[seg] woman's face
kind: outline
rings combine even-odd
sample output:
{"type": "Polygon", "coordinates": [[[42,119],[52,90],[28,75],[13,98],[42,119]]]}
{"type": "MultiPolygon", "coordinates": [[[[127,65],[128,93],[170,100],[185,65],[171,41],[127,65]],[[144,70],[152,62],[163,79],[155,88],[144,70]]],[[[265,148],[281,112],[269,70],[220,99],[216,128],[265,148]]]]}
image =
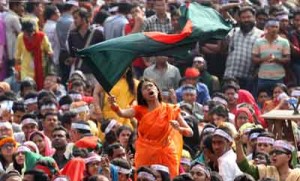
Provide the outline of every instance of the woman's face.
{"type": "Polygon", "coordinates": [[[23,152],[19,152],[18,154],[17,152],[16,159],[17,164],[22,165],[24,164],[25,160],[25,154],[23,152]]]}
{"type": "Polygon", "coordinates": [[[149,101],[157,99],[158,95],[159,92],[157,88],[154,84],[154,83],[147,81],[145,81],[142,86],[141,89],[143,98],[147,101],[149,101]]]}
{"type": "Polygon", "coordinates": [[[45,142],[42,136],[37,134],[32,138],[32,141],[36,144],[38,148],[40,153],[44,153],[45,151],[45,142]]]}
{"type": "Polygon", "coordinates": [[[13,155],[14,151],[14,144],[13,143],[9,143],[9,142],[5,144],[1,147],[1,153],[4,157],[11,156],[13,155]]]}
{"type": "Polygon", "coordinates": [[[212,118],[213,116],[213,122],[216,126],[220,126],[221,124],[225,122],[225,118],[221,116],[215,115],[217,114],[213,114],[212,118]]]}
{"type": "Polygon", "coordinates": [[[237,120],[236,124],[237,130],[239,128],[244,124],[248,122],[249,122],[248,115],[244,112],[240,112],[237,116],[237,120]]]}
{"type": "Polygon", "coordinates": [[[102,162],[96,161],[92,162],[87,164],[87,169],[88,173],[90,176],[97,175],[99,171],[101,163],[102,162]]]}
{"type": "Polygon", "coordinates": [[[272,151],[272,145],[271,144],[263,143],[257,143],[256,145],[256,149],[258,152],[269,153],[272,151]]]}
{"type": "Polygon", "coordinates": [[[284,92],[280,87],[275,87],[273,91],[273,99],[277,99],[277,98],[280,94],[284,92]]]}
{"type": "Polygon", "coordinates": [[[118,138],[119,142],[120,142],[120,144],[126,148],[128,145],[129,139],[131,135],[131,131],[129,130],[123,130],[120,134],[118,138]]]}

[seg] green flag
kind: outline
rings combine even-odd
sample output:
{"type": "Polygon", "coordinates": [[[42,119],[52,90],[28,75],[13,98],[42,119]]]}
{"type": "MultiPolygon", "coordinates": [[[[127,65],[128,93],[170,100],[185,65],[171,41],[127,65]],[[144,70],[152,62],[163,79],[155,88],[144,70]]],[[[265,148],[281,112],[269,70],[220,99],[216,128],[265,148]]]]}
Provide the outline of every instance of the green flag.
{"type": "Polygon", "coordinates": [[[194,46],[197,41],[204,42],[213,39],[221,39],[225,37],[231,29],[233,27],[227,22],[213,9],[209,7],[203,6],[195,2],[180,7],[181,15],[180,24],[184,25],[181,34],[168,34],[157,32],[138,33],[108,40],[85,49],[78,51],[78,55],[82,57],[85,61],[84,62],[91,68],[94,75],[105,91],[109,92],[131,64],[134,59],[138,57],[159,56],[169,56],[177,58],[184,58],[194,46]]]}

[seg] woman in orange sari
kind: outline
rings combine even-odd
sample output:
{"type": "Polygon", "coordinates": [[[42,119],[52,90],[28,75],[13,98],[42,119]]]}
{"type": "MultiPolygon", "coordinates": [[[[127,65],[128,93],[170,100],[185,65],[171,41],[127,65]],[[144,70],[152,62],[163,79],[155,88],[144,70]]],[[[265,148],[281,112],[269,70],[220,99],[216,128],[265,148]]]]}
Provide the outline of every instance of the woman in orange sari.
{"type": "Polygon", "coordinates": [[[109,101],[113,110],[121,117],[131,118],[134,117],[138,120],[138,126],[137,130],[138,136],[136,142],[135,165],[136,169],[142,166],[149,166],[155,164],[160,164],[169,167],[171,177],[173,178],[179,174],[180,157],[183,144],[182,135],[187,136],[192,136],[193,134],[191,129],[183,119],[180,114],[180,109],[174,105],[162,103],[161,93],[155,83],[147,79],[145,79],[140,81],[137,90],[137,97],[138,105],[128,109],[120,109],[116,102],[115,98],[113,96],[109,98],[109,101]]]}

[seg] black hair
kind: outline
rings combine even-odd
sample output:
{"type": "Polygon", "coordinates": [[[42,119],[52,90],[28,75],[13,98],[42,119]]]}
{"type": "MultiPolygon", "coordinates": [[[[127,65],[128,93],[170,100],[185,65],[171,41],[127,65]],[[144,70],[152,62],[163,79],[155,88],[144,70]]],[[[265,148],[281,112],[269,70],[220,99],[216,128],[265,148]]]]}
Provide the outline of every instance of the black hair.
{"type": "Polygon", "coordinates": [[[33,170],[29,170],[24,173],[24,175],[33,175],[34,179],[34,181],[50,181],[50,180],[47,174],[42,171],[34,169],[33,170]]]}
{"type": "Polygon", "coordinates": [[[245,7],[241,7],[238,12],[238,14],[240,17],[242,13],[249,11],[250,12],[255,16],[256,12],[254,8],[250,6],[243,6],[245,7]]]}
{"type": "Polygon", "coordinates": [[[220,125],[222,126],[220,126],[216,129],[219,129],[225,132],[232,137],[233,137],[233,134],[231,130],[226,126],[220,125]]]}
{"type": "Polygon", "coordinates": [[[269,11],[269,15],[274,15],[272,14],[277,13],[282,11],[284,10],[280,7],[276,6],[271,6],[269,11]]]}
{"type": "Polygon", "coordinates": [[[255,152],[255,154],[253,154],[253,156],[252,160],[255,160],[257,156],[261,155],[265,158],[266,162],[266,165],[269,165],[271,163],[270,160],[270,155],[268,153],[262,152],[255,152]]]}
{"type": "Polygon", "coordinates": [[[38,6],[39,6],[40,2],[28,2],[27,4],[26,2],[25,10],[29,13],[33,13],[35,8],[38,6]]]}
{"type": "Polygon", "coordinates": [[[84,84],[86,83],[81,80],[77,79],[76,80],[72,82],[71,86],[71,90],[75,88],[76,87],[81,87],[81,86],[85,88],[86,85],[84,84]]]}
{"type": "Polygon", "coordinates": [[[20,111],[21,112],[26,112],[24,102],[22,101],[14,101],[12,109],[14,112],[20,111]]]}
{"type": "MultiPolygon", "coordinates": [[[[91,134],[91,131],[90,130],[80,129],[76,128],[76,129],[78,133],[83,135],[86,134],[91,134]]],[[[83,124],[90,127],[90,125],[85,121],[77,121],[73,123],[83,124]]]]}
{"type": "Polygon", "coordinates": [[[223,180],[219,173],[215,171],[213,171],[210,173],[211,179],[211,181],[223,181],[223,180]]]}
{"type": "Polygon", "coordinates": [[[45,20],[50,20],[53,15],[55,15],[58,9],[56,6],[52,5],[48,5],[48,7],[47,5],[44,11],[44,16],[45,20]]]}
{"type": "Polygon", "coordinates": [[[52,105],[53,104],[57,106],[58,105],[56,99],[54,99],[51,97],[44,97],[43,99],[38,101],[38,105],[39,111],[43,105],[52,105]]]}
{"type": "Polygon", "coordinates": [[[118,12],[125,15],[130,13],[130,12],[132,8],[131,4],[129,3],[118,3],[118,12]]]}
{"type": "Polygon", "coordinates": [[[77,115],[77,113],[70,111],[66,111],[68,112],[64,112],[62,116],[60,116],[60,120],[63,126],[66,127],[66,125],[68,125],[69,123],[69,126],[72,122],[72,119],[75,119],[77,115]]]}
{"type": "Polygon", "coordinates": [[[91,11],[90,13],[86,8],[82,8],[82,7],[78,9],[73,12],[73,15],[78,14],[78,16],[86,21],[86,23],[88,23],[90,18],[92,17],[91,11]]]}
{"type": "Polygon", "coordinates": [[[63,5],[62,11],[65,12],[70,11],[74,5],[66,3],[63,5]]]}
{"type": "Polygon", "coordinates": [[[300,8],[298,8],[294,10],[293,13],[293,17],[296,18],[294,17],[300,15],[300,8]]]}
{"type": "Polygon", "coordinates": [[[273,86],[272,93],[276,87],[280,87],[278,88],[283,89],[281,90],[288,94],[288,89],[286,85],[282,83],[277,83],[273,86]]]}
{"type": "Polygon", "coordinates": [[[8,4],[9,8],[11,9],[15,7],[21,5],[19,4],[24,4],[21,2],[13,2],[9,1],[8,4]]]}
{"type": "Polygon", "coordinates": [[[72,151],[72,153],[73,157],[77,157],[86,158],[88,157],[89,151],[88,150],[84,148],[80,148],[74,147],[72,151]]]}
{"type": "Polygon", "coordinates": [[[130,127],[129,127],[125,125],[124,125],[120,127],[119,127],[117,131],[116,132],[117,137],[119,137],[122,131],[127,130],[131,132],[132,135],[133,132],[130,127]]]}
{"type": "Polygon", "coordinates": [[[93,22],[94,24],[98,24],[102,25],[109,16],[109,13],[108,12],[104,10],[100,10],[95,16],[93,22]]]}
{"type": "Polygon", "coordinates": [[[38,105],[42,104],[44,105],[46,105],[42,103],[46,100],[50,100],[50,99],[56,102],[55,104],[57,104],[56,97],[53,92],[45,90],[43,90],[39,92],[38,95],[37,100],[38,98],[38,105]]]}
{"type": "Polygon", "coordinates": [[[216,106],[211,110],[209,112],[210,115],[216,114],[218,116],[224,117],[226,120],[226,122],[229,118],[228,114],[229,112],[227,108],[225,106],[221,105],[218,105],[216,106]]]}
{"type": "Polygon", "coordinates": [[[260,137],[267,137],[275,139],[275,137],[273,133],[267,131],[260,133],[257,137],[257,138],[260,137]]]}
{"type": "Polygon", "coordinates": [[[0,178],[0,181],[7,181],[10,177],[14,177],[18,176],[21,180],[22,176],[21,177],[20,172],[16,170],[12,170],[8,172],[3,174],[0,178]]]}
{"type": "Polygon", "coordinates": [[[256,17],[262,15],[269,17],[268,16],[270,15],[266,12],[265,8],[260,8],[256,10],[256,17]]]}
{"type": "Polygon", "coordinates": [[[25,95],[24,96],[24,100],[33,98],[37,98],[38,97],[38,93],[34,91],[31,91],[25,95]]]}
{"type": "Polygon", "coordinates": [[[62,97],[61,98],[59,101],[59,105],[61,106],[65,104],[69,104],[68,105],[72,104],[73,101],[71,97],[72,96],[66,95],[62,97]]]}
{"type": "Polygon", "coordinates": [[[23,120],[28,118],[36,120],[37,118],[37,116],[35,114],[31,113],[27,113],[23,115],[21,119],[21,123],[22,121],[23,120]]]}
{"type": "Polygon", "coordinates": [[[142,87],[145,82],[149,82],[153,83],[158,90],[158,98],[159,102],[163,102],[162,101],[161,93],[159,88],[154,81],[151,80],[146,78],[144,78],[141,80],[140,81],[137,88],[137,99],[138,105],[147,106],[147,103],[142,94],[142,87]]]}
{"type": "Polygon", "coordinates": [[[212,133],[209,134],[205,136],[204,135],[203,142],[203,146],[207,149],[212,153],[214,153],[214,151],[212,145],[212,133]]]}
{"type": "Polygon", "coordinates": [[[218,97],[223,99],[227,101],[227,98],[224,93],[220,92],[216,92],[212,95],[212,99],[214,97],[218,97]]]}
{"type": "Polygon", "coordinates": [[[243,174],[238,176],[233,180],[236,181],[255,181],[255,179],[250,175],[245,173],[243,174]]]}
{"type": "Polygon", "coordinates": [[[53,72],[48,72],[50,73],[47,73],[46,77],[51,76],[57,77],[56,78],[56,83],[60,83],[61,82],[61,78],[59,77],[57,73],[53,72]]]}
{"type": "Polygon", "coordinates": [[[276,179],[269,177],[264,177],[266,178],[263,178],[259,181],[276,181],[276,179]]]}
{"type": "Polygon", "coordinates": [[[135,81],[134,81],[132,68],[131,66],[127,69],[126,74],[126,81],[128,85],[129,89],[129,92],[133,95],[135,96],[136,94],[135,85],[135,81]]]}
{"type": "Polygon", "coordinates": [[[14,92],[10,91],[6,92],[4,92],[4,94],[0,96],[0,102],[3,101],[17,101],[17,96],[14,92]]]}
{"type": "Polygon", "coordinates": [[[184,174],[179,175],[174,178],[173,181],[193,181],[194,180],[192,176],[188,173],[184,173],[184,174]]]}
{"type": "Polygon", "coordinates": [[[123,146],[119,143],[112,143],[114,144],[110,144],[107,149],[107,154],[109,157],[113,157],[114,151],[116,149],[123,148],[123,146]]]}
{"type": "Polygon", "coordinates": [[[223,92],[227,91],[229,89],[234,89],[236,93],[237,91],[238,93],[239,88],[240,89],[239,85],[235,82],[231,82],[229,83],[225,83],[222,87],[223,92]]]}
{"type": "Polygon", "coordinates": [[[269,97],[269,91],[265,88],[260,88],[257,92],[257,96],[259,96],[259,94],[264,92],[268,94],[269,97]]]}
{"type": "Polygon", "coordinates": [[[20,91],[23,92],[25,88],[33,88],[31,89],[36,90],[37,86],[34,80],[23,80],[22,82],[21,80],[20,87],[20,91]]]}
{"type": "Polygon", "coordinates": [[[56,131],[64,131],[66,135],[66,138],[69,139],[70,139],[70,135],[68,131],[62,126],[58,126],[53,129],[52,134],[56,131]]]}
{"type": "Polygon", "coordinates": [[[44,159],[42,158],[38,160],[35,165],[39,165],[47,167],[51,173],[50,177],[52,178],[55,175],[59,173],[59,169],[56,162],[54,161],[56,160],[44,159]]]}

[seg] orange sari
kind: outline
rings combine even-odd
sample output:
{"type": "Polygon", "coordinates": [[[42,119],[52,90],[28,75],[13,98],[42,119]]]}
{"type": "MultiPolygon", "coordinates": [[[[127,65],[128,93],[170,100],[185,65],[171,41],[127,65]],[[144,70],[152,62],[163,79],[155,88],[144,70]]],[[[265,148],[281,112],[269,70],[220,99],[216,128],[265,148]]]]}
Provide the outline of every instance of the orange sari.
{"type": "Polygon", "coordinates": [[[136,142],[135,167],[138,168],[142,166],[149,166],[153,164],[159,164],[169,167],[171,179],[179,174],[179,170],[180,160],[183,143],[182,135],[176,130],[171,126],[170,121],[177,119],[180,113],[180,109],[174,105],[161,104],[161,106],[149,112],[146,106],[134,106],[136,116],[135,116],[138,121],[138,136],[136,142]]]}

